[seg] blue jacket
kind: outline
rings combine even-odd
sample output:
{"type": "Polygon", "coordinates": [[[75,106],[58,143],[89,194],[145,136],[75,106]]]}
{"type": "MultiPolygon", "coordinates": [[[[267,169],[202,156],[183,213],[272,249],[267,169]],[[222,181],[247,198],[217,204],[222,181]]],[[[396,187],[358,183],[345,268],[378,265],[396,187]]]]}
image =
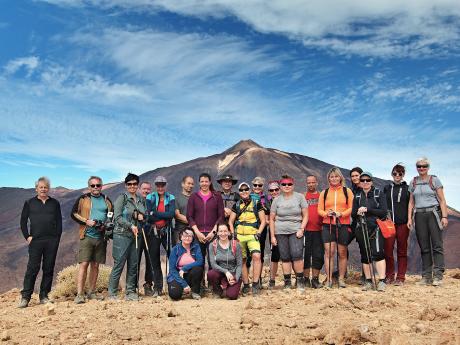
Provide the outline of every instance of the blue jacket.
{"type": "Polygon", "coordinates": [[[172,222],[173,217],[174,219],[175,213],[175,199],[174,195],[173,195],[168,192],[166,192],[164,196],[165,212],[161,212],[157,211],[158,207],[159,200],[159,196],[157,192],[150,193],[146,197],[147,219],[149,224],[153,224],[157,221],[162,220],[166,220],[169,228],[171,228],[172,222]]]}
{"type": "MultiPolygon", "coordinates": [[[[169,258],[169,271],[167,279],[168,283],[172,282],[174,280],[178,282],[184,288],[188,286],[188,283],[179,275],[178,264],[181,257],[185,252],[186,254],[186,249],[182,246],[182,242],[180,242],[172,248],[169,258]]],[[[200,246],[196,240],[191,243],[191,254],[194,259],[195,257],[195,262],[189,264],[182,267],[183,272],[187,272],[194,267],[203,266],[204,261],[202,255],[200,246]]]]}

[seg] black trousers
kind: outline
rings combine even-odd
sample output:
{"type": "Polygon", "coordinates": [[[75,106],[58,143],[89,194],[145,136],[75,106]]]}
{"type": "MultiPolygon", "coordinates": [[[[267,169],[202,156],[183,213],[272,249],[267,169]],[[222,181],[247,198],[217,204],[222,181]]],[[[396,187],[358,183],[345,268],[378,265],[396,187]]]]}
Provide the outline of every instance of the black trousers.
{"type": "MultiPolygon", "coordinates": [[[[197,267],[193,267],[191,270],[184,274],[184,279],[190,287],[192,292],[199,294],[200,292],[200,287],[203,276],[203,267],[199,266],[197,267]]],[[[174,280],[168,284],[168,292],[171,299],[176,300],[181,300],[184,288],[176,281],[174,280]]]]}
{"type": "Polygon", "coordinates": [[[35,282],[41,266],[43,275],[42,278],[39,295],[40,299],[48,296],[48,294],[51,290],[55,264],[60,238],[50,238],[46,239],[33,239],[29,245],[28,250],[29,256],[26,273],[25,273],[23,289],[21,292],[22,297],[30,301],[30,299],[34,290],[35,282]]]}
{"type": "Polygon", "coordinates": [[[369,239],[369,243],[368,244],[365,238],[366,233],[363,232],[362,227],[357,227],[355,234],[357,242],[358,242],[361,256],[361,263],[366,264],[370,264],[371,260],[375,262],[380,261],[385,259],[384,250],[384,238],[380,230],[376,228],[367,230],[367,235],[369,239]],[[366,246],[369,252],[369,257],[366,250],[366,246]],[[370,245],[370,248],[367,246],[370,245]]]}
{"type": "Polygon", "coordinates": [[[170,248],[167,245],[167,238],[166,233],[162,233],[158,230],[158,237],[153,231],[150,238],[152,238],[151,245],[149,248],[151,257],[153,272],[153,278],[154,288],[159,290],[163,290],[163,275],[161,267],[161,245],[165,249],[168,260],[170,248]]]}
{"type": "Polygon", "coordinates": [[[304,250],[304,269],[314,268],[313,269],[321,270],[324,263],[324,244],[322,239],[322,235],[321,231],[305,231],[304,234],[305,247],[304,250]]]}

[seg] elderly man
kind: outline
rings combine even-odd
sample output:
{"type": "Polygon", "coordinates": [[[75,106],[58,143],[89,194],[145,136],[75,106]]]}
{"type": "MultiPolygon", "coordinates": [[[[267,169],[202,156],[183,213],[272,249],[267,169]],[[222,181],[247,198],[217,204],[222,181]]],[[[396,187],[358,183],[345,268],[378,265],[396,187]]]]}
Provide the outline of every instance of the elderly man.
{"type": "Polygon", "coordinates": [[[96,176],[91,176],[88,181],[88,186],[89,192],[82,195],[77,199],[72,209],[71,218],[79,224],[79,250],[78,255],[79,269],[77,283],[77,295],[74,301],[77,304],[85,303],[85,298],[84,291],[88,268],[90,265],[89,286],[89,291],[86,296],[89,299],[101,299],[96,294],[96,285],[99,269],[99,264],[104,264],[106,260],[106,242],[104,239],[104,223],[106,222],[108,212],[113,212],[113,207],[112,203],[108,197],[104,196],[101,192],[103,184],[101,178],[96,176]]]}
{"type": "Polygon", "coordinates": [[[44,177],[40,177],[35,184],[37,195],[25,202],[22,210],[20,224],[23,235],[28,244],[29,258],[25,275],[23,289],[21,292],[22,297],[18,307],[23,308],[27,307],[31,298],[34,288],[35,282],[41,266],[43,273],[39,294],[40,304],[50,303],[48,296],[51,289],[54,271],[55,261],[62,232],[62,220],[60,204],[56,199],[49,197],[50,182],[48,178],[44,177]],[[28,225],[30,220],[30,228],[28,225]]]}

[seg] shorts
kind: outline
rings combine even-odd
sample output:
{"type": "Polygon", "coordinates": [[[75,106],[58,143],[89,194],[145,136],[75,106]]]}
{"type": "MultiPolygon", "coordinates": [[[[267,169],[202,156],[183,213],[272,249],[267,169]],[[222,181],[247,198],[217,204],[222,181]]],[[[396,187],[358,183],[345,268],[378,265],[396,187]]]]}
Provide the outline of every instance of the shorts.
{"type": "Polygon", "coordinates": [[[280,255],[281,261],[285,262],[289,262],[294,261],[303,260],[303,235],[300,239],[296,237],[296,233],[291,234],[280,234],[276,235],[277,242],[280,255]]]}
{"type": "Polygon", "coordinates": [[[241,246],[242,252],[242,257],[247,259],[247,255],[248,251],[251,255],[254,253],[260,253],[261,249],[260,242],[256,239],[254,235],[245,235],[237,234],[237,238],[241,246]]]}
{"type": "Polygon", "coordinates": [[[78,261],[79,263],[86,262],[96,262],[101,264],[105,264],[106,260],[106,242],[102,239],[98,239],[86,236],[82,240],[81,238],[79,244],[78,261]]]}
{"type": "Polygon", "coordinates": [[[323,224],[322,233],[323,242],[326,243],[333,242],[337,242],[341,245],[348,246],[350,239],[351,234],[350,229],[350,225],[346,225],[342,224],[338,227],[333,223],[330,229],[330,224],[323,224]],[[338,241],[337,238],[337,232],[338,234],[338,241]]]}

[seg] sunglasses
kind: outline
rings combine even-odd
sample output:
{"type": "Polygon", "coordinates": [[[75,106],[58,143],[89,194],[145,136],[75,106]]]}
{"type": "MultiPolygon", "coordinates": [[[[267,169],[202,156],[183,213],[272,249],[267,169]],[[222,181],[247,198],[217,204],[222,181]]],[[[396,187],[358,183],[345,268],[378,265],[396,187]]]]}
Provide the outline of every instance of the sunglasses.
{"type": "Polygon", "coordinates": [[[275,192],[279,191],[279,188],[275,188],[277,189],[269,189],[269,192],[275,192]]]}
{"type": "Polygon", "coordinates": [[[369,183],[372,182],[372,179],[360,179],[360,182],[365,182],[369,183]]]}
{"type": "Polygon", "coordinates": [[[402,176],[405,174],[397,172],[393,172],[392,175],[393,176],[402,176]]]}
{"type": "Polygon", "coordinates": [[[93,188],[99,188],[103,185],[101,184],[91,184],[90,187],[93,188]]]}
{"type": "Polygon", "coordinates": [[[136,186],[139,184],[136,182],[132,183],[130,182],[125,184],[128,186],[136,186]]]}
{"type": "Polygon", "coordinates": [[[238,190],[240,191],[238,192],[247,192],[250,190],[247,188],[243,188],[238,190]]]}
{"type": "Polygon", "coordinates": [[[417,165],[415,166],[419,169],[423,168],[427,168],[430,166],[428,165],[417,165]]]}
{"type": "Polygon", "coordinates": [[[263,187],[263,184],[253,184],[253,187],[259,187],[259,188],[263,187]]]}
{"type": "Polygon", "coordinates": [[[281,186],[293,186],[293,183],[281,183],[281,186]]]}

